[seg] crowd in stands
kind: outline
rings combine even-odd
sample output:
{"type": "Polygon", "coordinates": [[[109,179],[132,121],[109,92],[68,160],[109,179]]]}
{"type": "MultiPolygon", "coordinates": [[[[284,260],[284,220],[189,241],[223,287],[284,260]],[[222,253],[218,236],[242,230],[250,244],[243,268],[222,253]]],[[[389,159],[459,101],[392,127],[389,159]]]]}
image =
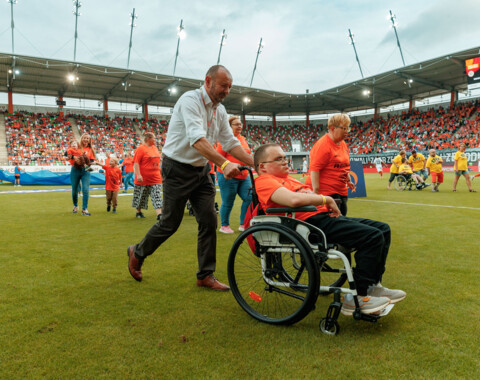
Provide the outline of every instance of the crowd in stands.
{"type": "MultiPolygon", "coordinates": [[[[145,123],[141,120],[133,118],[107,118],[99,116],[67,115],[64,119],[57,114],[38,114],[26,112],[19,112],[11,115],[6,113],[5,118],[8,154],[10,164],[18,163],[24,165],[63,165],[66,161],[64,155],[69,142],[74,136],[69,117],[77,124],[80,135],[86,132],[91,135],[98,154],[103,155],[114,153],[122,157],[125,151],[133,152],[141,142],[141,138],[136,131],[137,126],[139,134],[149,131],[156,135],[159,150],[164,145],[169,121],[152,118],[145,123]]],[[[464,141],[468,147],[480,147],[480,100],[460,103],[449,109],[441,107],[422,111],[416,109],[374,120],[352,123],[351,131],[346,139],[352,154],[379,153],[392,150],[411,149],[423,150],[432,148],[441,149],[455,149],[464,141]]],[[[291,125],[283,125],[279,123],[276,127],[264,124],[254,125],[249,123],[242,132],[252,149],[269,142],[276,142],[287,152],[292,151],[292,142],[299,141],[303,150],[308,152],[324,132],[321,124],[307,127],[301,124],[291,125]]]]}
{"type": "Polygon", "coordinates": [[[153,132],[156,137],[158,147],[160,151],[163,146],[165,142],[166,136],[168,129],[168,121],[166,120],[149,119],[146,124],[144,123],[139,124],[139,127],[142,133],[149,132],[153,132]]]}
{"type": "Polygon", "coordinates": [[[309,151],[313,145],[324,132],[322,132],[322,125],[309,126],[296,124],[294,125],[284,125],[278,124],[275,128],[271,125],[254,125],[248,124],[242,133],[245,135],[250,146],[254,149],[261,145],[271,142],[274,142],[280,145],[284,151],[292,151],[292,141],[299,141],[303,149],[309,151]]]}
{"type": "Polygon", "coordinates": [[[64,153],[68,147],[68,143],[73,137],[73,133],[69,121],[58,114],[39,114],[24,112],[17,113],[5,116],[5,122],[6,142],[8,154],[8,158],[11,165],[18,163],[24,165],[47,165],[64,164],[65,160],[64,153]]]}
{"type": "Polygon", "coordinates": [[[423,150],[432,148],[439,149],[455,149],[464,141],[468,147],[479,147],[480,113],[480,101],[473,102],[459,103],[448,110],[442,107],[421,112],[415,109],[409,112],[403,112],[399,114],[366,122],[360,122],[352,124],[352,129],[346,141],[349,145],[351,152],[355,154],[378,153],[386,151],[404,149],[408,150],[414,148],[418,150],[423,150]]]}
{"type": "Polygon", "coordinates": [[[101,155],[114,153],[123,157],[124,152],[133,152],[137,146],[142,142],[137,135],[134,124],[139,124],[142,122],[138,119],[122,118],[119,117],[110,119],[100,116],[68,115],[75,119],[80,135],[87,132],[91,136],[96,148],[96,153],[101,155]]]}

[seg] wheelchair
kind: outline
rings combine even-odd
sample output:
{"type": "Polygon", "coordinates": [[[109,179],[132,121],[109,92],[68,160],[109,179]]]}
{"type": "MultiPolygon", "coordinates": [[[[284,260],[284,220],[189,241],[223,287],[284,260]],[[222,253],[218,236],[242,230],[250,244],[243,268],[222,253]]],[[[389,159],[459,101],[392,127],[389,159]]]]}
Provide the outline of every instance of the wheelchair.
{"type": "MultiPolygon", "coordinates": [[[[286,216],[268,215],[258,215],[253,217],[249,227],[237,237],[230,251],[227,272],[232,293],[239,305],[252,317],[262,322],[278,325],[290,325],[300,321],[314,309],[318,296],[333,294],[333,300],[319,326],[320,330],[327,335],[337,335],[340,330],[338,319],[342,306],[341,293],[353,296],[356,307],[352,314],[354,319],[375,322],[381,317],[387,315],[394,305],[389,305],[378,314],[362,314],[357,299],[357,293],[351,265],[351,251],[334,244],[328,244],[326,237],[322,230],[308,223],[294,218],[296,212],[316,211],[314,205],[296,208],[281,207],[265,210],[269,213],[282,213],[286,216]],[[349,287],[342,287],[347,281],[349,287]]],[[[240,167],[249,170],[252,181],[252,193],[253,203],[259,203],[255,193],[253,175],[250,167],[240,167]]]]}
{"type": "Polygon", "coordinates": [[[395,176],[395,179],[394,186],[397,191],[410,190],[408,191],[417,190],[421,190],[425,187],[417,186],[417,185],[415,181],[412,177],[413,176],[406,176],[402,174],[395,176]]]}

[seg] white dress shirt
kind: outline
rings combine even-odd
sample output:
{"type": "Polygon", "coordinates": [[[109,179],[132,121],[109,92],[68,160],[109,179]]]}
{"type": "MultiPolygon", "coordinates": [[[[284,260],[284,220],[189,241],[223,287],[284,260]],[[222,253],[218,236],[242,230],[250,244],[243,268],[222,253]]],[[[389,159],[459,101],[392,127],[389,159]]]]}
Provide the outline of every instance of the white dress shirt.
{"type": "Polygon", "coordinates": [[[189,91],[182,95],[175,105],[169,126],[163,152],[168,157],[179,162],[189,164],[195,166],[205,166],[208,160],[196,150],[193,146],[198,140],[204,137],[213,145],[219,140],[224,150],[228,152],[240,143],[234,136],[231,128],[228,122],[228,116],[224,106],[221,104],[214,105],[203,86],[199,89],[189,91]]]}

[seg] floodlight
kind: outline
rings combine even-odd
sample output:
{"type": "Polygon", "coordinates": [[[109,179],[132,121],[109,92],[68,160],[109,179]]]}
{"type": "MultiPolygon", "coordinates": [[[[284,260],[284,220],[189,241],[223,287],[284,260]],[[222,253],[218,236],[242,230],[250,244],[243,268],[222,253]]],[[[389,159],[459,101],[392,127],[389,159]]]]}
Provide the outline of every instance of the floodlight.
{"type": "Polygon", "coordinates": [[[251,102],[251,99],[248,97],[246,95],[243,99],[243,101],[246,105],[247,104],[251,102]]]}
{"type": "Polygon", "coordinates": [[[15,74],[18,75],[20,74],[20,71],[17,69],[15,69],[15,74]]]}
{"type": "Polygon", "coordinates": [[[363,95],[368,96],[370,94],[370,90],[366,89],[364,90],[363,91],[363,95]]]}
{"type": "Polygon", "coordinates": [[[177,36],[182,40],[186,38],[186,33],[185,29],[182,24],[178,27],[177,26],[178,33],[177,31],[177,36]]]}

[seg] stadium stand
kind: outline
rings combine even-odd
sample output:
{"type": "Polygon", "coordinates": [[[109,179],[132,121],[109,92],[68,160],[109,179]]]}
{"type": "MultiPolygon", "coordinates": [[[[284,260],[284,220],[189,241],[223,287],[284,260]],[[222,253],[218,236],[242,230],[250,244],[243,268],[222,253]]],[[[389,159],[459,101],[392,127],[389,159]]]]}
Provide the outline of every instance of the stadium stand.
{"type": "Polygon", "coordinates": [[[123,155],[124,151],[134,151],[140,140],[136,133],[134,123],[139,123],[138,119],[120,118],[119,117],[111,119],[103,117],[97,116],[68,115],[75,118],[80,134],[86,133],[90,134],[99,153],[105,152],[114,153],[118,155],[123,155]]]}
{"type": "Polygon", "coordinates": [[[68,120],[60,117],[59,114],[39,114],[24,112],[19,112],[14,114],[5,116],[5,130],[9,164],[12,165],[18,161],[21,165],[63,165],[65,162],[64,152],[67,148],[68,141],[74,136],[68,120]]]}
{"type": "MultiPolygon", "coordinates": [[[[149,130],[156,134],[159,150],[164,145],[169,121],[152,118],[145,122],[135,118],[118,117],[111,119],[99,116],[69,115],[64,119],[57,114],[41,114],[25,112],[18,112],[11,115],[5,114],[5,127],[9,164],[18,162],[22,165],[63,165],[65,161],[63,155],[69,140],[74,137],[72,124],[77,123],[79,135],[88,131],[94,140],[98,153],[115,153],[122,156],[125,150],[133,151],[141,142],[141,134],[149,130]]],[[[455,149],[464,141],[468,147],[478,147],[480,143],[480,100],[466,102],[460,102],[448,110],[443,107],[433,108],[421,111],[415,108],[410,112],[406,111],[380,118],[353,123],[351,132],[346,140],[353,154],[379,153],[392,150],[409,149],[425,150],[433,147],[437,149],[455,149]]],[[[292,151],[291,141],[300,141],[303,151],[309,151],[315,142],[324,132],[322,125],[307,126],[299,123],[292,125],[279,124],[275,127],[267,124],[248,124],[243,133],[252,149],[268,142],[277,142],[287,152],[292,151]]]]}

